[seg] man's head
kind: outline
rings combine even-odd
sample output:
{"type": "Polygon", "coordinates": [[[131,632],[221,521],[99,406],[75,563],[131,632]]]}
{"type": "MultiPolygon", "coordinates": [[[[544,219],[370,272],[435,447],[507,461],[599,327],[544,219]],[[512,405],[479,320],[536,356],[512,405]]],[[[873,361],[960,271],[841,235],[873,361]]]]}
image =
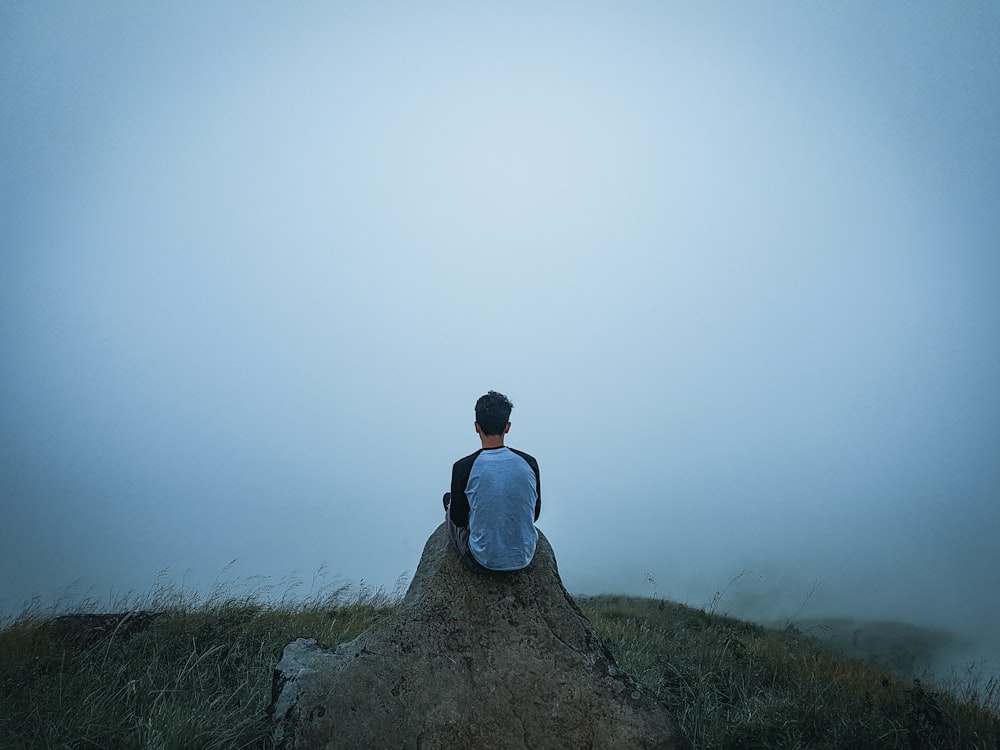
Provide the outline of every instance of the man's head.
{"type": "Polygon", "coordinates": [[[485,436],[501,436],[506,433],[509,422],[509,418],[513,405],[507,397],[492,390],[477,400],[475,407],[476,422],[485,436]]]}

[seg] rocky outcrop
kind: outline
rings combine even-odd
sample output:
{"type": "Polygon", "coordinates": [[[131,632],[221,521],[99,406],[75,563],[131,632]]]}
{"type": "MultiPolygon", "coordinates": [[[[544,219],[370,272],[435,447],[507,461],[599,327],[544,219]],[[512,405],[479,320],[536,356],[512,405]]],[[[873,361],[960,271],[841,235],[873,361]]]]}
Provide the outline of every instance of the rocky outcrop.
{"type": "Polygon", "coordinates": [[[689,747],[666,710],[621,670],[561,583],[551,546],[541,534],[533,563],[521,572],[484,576],[464,569],[442,524],[430,537],[406,595],[393,617],[333,650],[303,638],[287,646],[275,670],[270,714],[274,741],[279,750],[442,749],[481,748],[485,750],[525,749],[670,750],[689,747]]]}

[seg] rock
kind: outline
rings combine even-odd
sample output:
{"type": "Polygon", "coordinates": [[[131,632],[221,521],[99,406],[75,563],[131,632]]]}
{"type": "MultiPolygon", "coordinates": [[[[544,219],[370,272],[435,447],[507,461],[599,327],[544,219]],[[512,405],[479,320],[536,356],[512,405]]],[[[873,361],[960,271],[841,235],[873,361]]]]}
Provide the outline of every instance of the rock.
{"type": "Polygon", "coordinates": [[[526,570],[506,574],[478,575],[463,568],[442,524],[429,538],[411,584],[395,615],[333,651],[304,638],[287,645],[274,673],[270,716],[273,740],[279,750],[389,749],[458,750],[463,748],[510,749],[678,750],[689,747],[669,713],[615,664],[614,659],[562,585],[551,546],[540,533],[535,559],[526,570]]]}

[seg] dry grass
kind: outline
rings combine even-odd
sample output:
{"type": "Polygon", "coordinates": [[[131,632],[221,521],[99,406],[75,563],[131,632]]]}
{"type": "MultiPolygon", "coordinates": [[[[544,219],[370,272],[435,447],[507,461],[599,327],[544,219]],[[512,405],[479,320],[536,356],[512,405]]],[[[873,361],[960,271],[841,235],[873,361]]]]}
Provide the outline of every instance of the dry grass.
{"type": "Polygon", "coordinates": [[[672,709],[695,748],[784,748],[909,750],[956,749],[996,750],[1000,745],[1000,704],[995,677],[981,684],[964,680],[962,688],[932,687],[918,681],[903,680],[859,662],[843,660],[798,632],[769,629],[666,601],[620,597],[598,597],[578,601],[621,664],[672,709]]]}
{"type": "Polygon", "coordinates": [[[349,640],[391,611],[396,598],[383,592],[345,587],[324,588],[300,601],[286,595],[277,601],[268,600],[269,589],[259,587],[228,598],[221,587],[206,598],[167,587],[132,603],[131,611],[159,612],[142,631],[130,632],[121,627],[101,632],[79,631],[47,625],[58,612],[27,609],[0,633],[0,747],[12,750],[23,748],[94,748],[204,750],[268,747],[264,710],[270,699],[272,670],[285,644],[302,634],[330,645],[349,640]]]}
{"type": "MultiPolygon", "coordinates": [[[[204,749],[268,748],[265,710],[271,699],[271,673],[284,645],[300,635],[331,645],[347,641],[392,612],[400,594],[340,586],[321,586],[304,595],[288,584],[280,595],[259,583],[223,581],[206,598],[163,584],[147,596],[117,603],[122,611],[160,613],[138,629],[115,619],[102,631],[83,635],[44,624],[67,609],[33,607],[5,624],[0,636],[0,747],[12,750],[43,748],[204,749]]],[[[696,748],[838,748],[919,750],[923,748],[994,750],[1000,746],[999,692],[995,680],[966,680],[954,690],[900,680],[860,663],[837,659],[800,634],[769,629],[662,600],[621,597],[579,598],[578,602],[625,670],[629,671],[673,711],[696,748]]],[[[98,610],[93,602],[73,605],[73,612],[98,610]]]]}

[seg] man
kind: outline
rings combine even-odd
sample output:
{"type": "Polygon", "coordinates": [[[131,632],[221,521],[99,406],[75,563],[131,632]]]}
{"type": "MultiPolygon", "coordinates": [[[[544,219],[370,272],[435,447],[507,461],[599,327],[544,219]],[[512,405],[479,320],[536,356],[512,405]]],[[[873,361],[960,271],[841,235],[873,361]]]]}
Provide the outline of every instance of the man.
{"type": "Polygon", "coordinates": [[[453,467],[450,493],[445,493],[444,498],[449,534],[465,566],[476,572],[498,572],[521,570],[532,561],[537,541],[537,532],[534,525],[540,514],[541,505],[539,467],[532,455],[504,446],[504,438],[510,429],[509,415],[514,405],[502,394],[490,391],[475,404],[475,429],[481,440],[481,449],[457,461],[453,467]]]}

